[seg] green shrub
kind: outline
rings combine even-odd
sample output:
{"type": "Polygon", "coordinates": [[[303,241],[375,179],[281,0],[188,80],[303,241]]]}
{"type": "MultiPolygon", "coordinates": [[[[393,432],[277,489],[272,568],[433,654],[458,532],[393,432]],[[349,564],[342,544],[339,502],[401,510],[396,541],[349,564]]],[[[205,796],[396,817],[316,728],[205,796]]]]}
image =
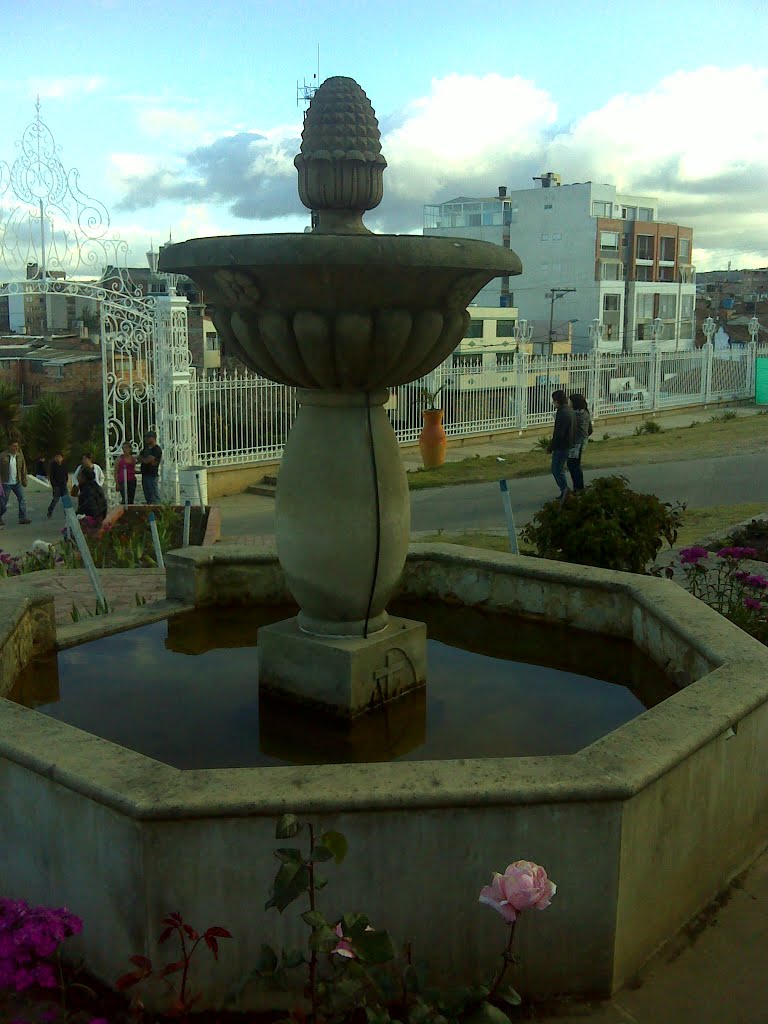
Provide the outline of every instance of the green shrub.
{"type": "Polygon", "coordinates": [[[656,420],[647,420],[643,423],[642,430],[645,434],[656,434],[662,432],[662,427],[656,420]]]}
{"type": "Polygon", "coordinates": [[[21,425],[21,429],[28,456],[36,458],[41,452],[49,461],[57,452],[61,452],[66,456],[69,452],[72,435],[72,421],[70,411],[61,398],[53,393],[40,398],[25,415],[21,425]]]}
{"type": "Polygon", "coordinates": [[[547,452],[549,447],[549,439],[546,437],[538,437],[533,446],[532,451],[540,451],[547,452]]]}
{"type": "Polygon", "coordinates": [[[676,539],[685,505],[662,503],[655,495],[639,494],[629,489],[627,479],[621,475],[595,479],[579,496],[574,496],[563,505],[557,500],[547,502],[522,531],[523,539],[534,546],[538,555],[546,558],[611,569],[643,573],[648,562],[656,557],[665,539],[672,547],[676,539]]]}

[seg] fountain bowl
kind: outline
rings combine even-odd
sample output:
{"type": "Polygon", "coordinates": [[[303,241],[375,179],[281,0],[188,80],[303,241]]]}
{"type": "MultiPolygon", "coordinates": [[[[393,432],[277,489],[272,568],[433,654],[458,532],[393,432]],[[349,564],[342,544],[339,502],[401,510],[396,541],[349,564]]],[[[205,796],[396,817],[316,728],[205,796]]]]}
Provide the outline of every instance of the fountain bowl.
{"type": "Polygon", "coordinates": [[[464,335],[468,321],[467,305],[493,276],[521,274],[521,263],[515,252],[487,242],[403,235],[342,235],[306,233],[302,234],[244,235],[194,239],[167,247],[161,255],[161,268],[166,272],[189,275],[202,286],[226,350],[268,378],[299,388],[339,391],[369,391],[413,381],[429,372],[453,351],[464,335]]]}

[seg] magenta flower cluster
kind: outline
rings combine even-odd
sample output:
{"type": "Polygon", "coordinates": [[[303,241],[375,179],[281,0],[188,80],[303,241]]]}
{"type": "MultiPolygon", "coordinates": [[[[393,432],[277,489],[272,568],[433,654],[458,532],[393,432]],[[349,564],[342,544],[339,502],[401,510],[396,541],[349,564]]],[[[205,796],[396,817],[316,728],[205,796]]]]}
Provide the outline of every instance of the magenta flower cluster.
{"type": "Polygon", "coordinates": [[[33,907],[24,901],[0,898],[0,988],[20,992],[35,986],[51,989],[58,986],[57,970],[51,960],[63,940],[82,931],[82,920],[64,908],[33,907]]]}
{"type": "Polygon", "coordinates": [[[679,555],[681,565],[692,564],[696,564],[702,559],[708,557],[709,552],[706,548],[698,546],[682,549],[679,555]]]}
{"type": "Polygon", "coordinates": [[[757,553],[756,549],[748,547],[727,546],[720,549],[717,553],[717,557],[735,559],[751,559],[756,557],[757,553]]]}

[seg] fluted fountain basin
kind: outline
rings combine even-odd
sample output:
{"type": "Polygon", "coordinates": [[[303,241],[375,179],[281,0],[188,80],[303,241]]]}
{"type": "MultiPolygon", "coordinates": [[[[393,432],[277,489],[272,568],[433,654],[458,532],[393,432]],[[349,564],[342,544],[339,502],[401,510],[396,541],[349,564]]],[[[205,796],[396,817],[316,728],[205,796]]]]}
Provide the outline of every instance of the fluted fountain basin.
{"type": "Polygon", "coordinates": [[[466,306],[493,276],[521,274],[521,263],[515,253],[493,244],[471,240],[389,235],[336,235],[306,234],[248,235],[193,239],[165,249],[161,255],[161,270],[190,276],[202,286],[227,350],[270,379],[301,388],[362,391],[409,382],[429,372],[452,352],[464,335],[468,318],[466,306]]]}
{"type": "MultiPolygon", "coordinates": [[[[429,960],[438,979],[476,981],[486,977],[503,939],[503,925],[476,901],[480,886],[515,858],[544,863],[560,888],[550,910],[522,922],[518,987],[533,994],[610,992],[634,975],[648,956],[706,904],[768,841],[768,787],[763,766],[768,737],[768,650],[670,581],[443,545],[412,547],[399,590],[399,597],[532,616],[593,633],[628,638],[677,681],[680,691],[574,754],[550,756],[182,771],[0,699],[0,879],[6,894],[55,905],[67,904],[86,919],[86,929],[71,948],[108,982],[124,971],[127,956],[138,952],[161,959],[157,922],[171,908],[197,924],[222,923],[236,936],[217,964],[201,960],[195,982],[209,1002],[220,1003],[254,965],[261,942],[296,946],[300,931],[291,916],[260,910],[273,872],[274,820],[287,809],[348,835],[351,853],[321,896],[323,909],[362,909],[429,960]]],[[[275,552],[225,545],[168,555],[168,602],[53,630],[49,605],[28,605],[16,580],[0,586],[1,693],[33,654],[212,604],[280,605],[290,599],[275,552]]],[[[516,706],[498,701],[493,710],[498,716],[515,716],[516,706]]],[[[545,723],[550,709],[541,700],[536,712],[545,723]]],[[[256,995],[246,990],[243,1003],[256,1005],[256,995]]]]}

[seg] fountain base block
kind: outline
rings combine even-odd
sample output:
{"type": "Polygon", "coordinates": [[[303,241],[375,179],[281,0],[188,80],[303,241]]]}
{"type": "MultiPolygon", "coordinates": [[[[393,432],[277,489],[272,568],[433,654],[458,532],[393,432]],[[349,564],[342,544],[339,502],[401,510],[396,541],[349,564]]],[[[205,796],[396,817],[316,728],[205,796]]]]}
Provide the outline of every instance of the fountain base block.
{"type": "Polygon", "coordinates": [[[302,632],[296,617],[261,627],[258,640],[259,686],[261,694],[270,693],[322,711],[338,718],[351,719],[426,684],[426,624],[408,619],[390,616],[387,626],[368,637],[323,637],[302,632]]]}

